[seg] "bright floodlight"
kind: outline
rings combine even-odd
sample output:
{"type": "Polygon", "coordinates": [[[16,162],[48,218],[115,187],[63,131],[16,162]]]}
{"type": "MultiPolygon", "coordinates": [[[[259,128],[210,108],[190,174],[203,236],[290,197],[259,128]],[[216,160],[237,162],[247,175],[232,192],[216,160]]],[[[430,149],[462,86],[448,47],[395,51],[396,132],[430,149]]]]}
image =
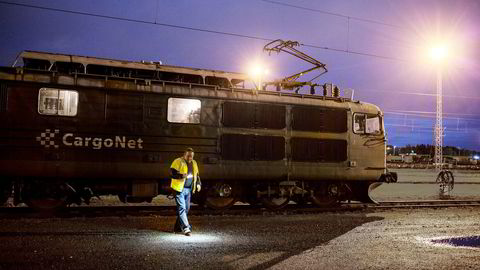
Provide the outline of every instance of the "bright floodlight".
{"type": "Polygon", "coordinates": [[[269,70],[259,63],[255,63],[250,66],[248,73],[251,78],[259,78],[264,77],[264,76],[269,74],[269,70]]]}
{"type": "Polygon", "coordinates": [[[446,45],[442,44],[440,45],[435,46],[431,48],[430,49],[429,54],[430,58],[437,62],[444,61],[448,56],[448,48],[446,45]]]}

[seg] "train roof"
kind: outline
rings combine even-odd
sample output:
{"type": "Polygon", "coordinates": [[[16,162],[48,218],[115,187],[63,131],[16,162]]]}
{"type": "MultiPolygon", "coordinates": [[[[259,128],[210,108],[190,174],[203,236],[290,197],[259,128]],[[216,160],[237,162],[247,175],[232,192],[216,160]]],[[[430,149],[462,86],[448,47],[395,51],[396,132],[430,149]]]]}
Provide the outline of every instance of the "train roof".
{"type": "Polygon", "coordinates": [[[248,80],[248,75],[241,73],[207,69],[194,68],[169,65],[165,65],[160,62],[148,61],[143,61],[139,62],[133,61],[121,60],[84,56],[54,53],[34,51],[24,50],[26,51],[21,52],[12,66],[16,66],[21,58],[24,62],[25,67],[25,60],[41,60],[50,62],[50,69],[56,62],[65,63],[77,63],[83,65],[86,69],[88,65],[92,65],[130,69],[158,71],[177,73],[190,74],[199,75],[203,77],[209,76],[222,77],[239,80],[248,80]]]}
{"type": "Polygon", "coordinates": [[[326,95],[302,94],[291,92],[249,89],[245,87],[244,82],[249,80],[246,74],[213,70],[174,66],[150,62],[135,62],[92,57],[29,51],[23,51],[18,57],[12,68],[1,68],[0,79],[63,84],[68,85],[103,87],[124,90],[155,92],[162,92],[180,95],[190,95],[228,99],[236,99],[250,101],[312,105],[348,108],[355,107],[359,110],[371,113],[382,112],[376,105],[354,100],[350,97],[334,96],[330,93],[326,95]],[[73,68],[77,70],[63,73],[56,69],[63,65],[73,68]],[[187,87],[167,89],[166,84],[186,85],[187,87]],[[176,74],[177,77],[159,78],[162,74],[176,74]],[[20,57],[23,61],[23,66],[17,67],[20,57]],[[119,70],[125,72],[124,76],[118,76],[119,70]],[[23,76],[17,76],[19,67],[23,76]],[[178,80],[178,74],[182,75],[184,80],[178,80]],[[141,73],[146,71],[151,73],[146,75],[141,73]],[[107,70],[116,74],[107,74],[107,70]],[[155,74],[158,77],[149,77],[155,74]],[[52,76],[57,71],[58,75],[52,76]],[[200,89],[201,85],[205,86],[200,89]]]}

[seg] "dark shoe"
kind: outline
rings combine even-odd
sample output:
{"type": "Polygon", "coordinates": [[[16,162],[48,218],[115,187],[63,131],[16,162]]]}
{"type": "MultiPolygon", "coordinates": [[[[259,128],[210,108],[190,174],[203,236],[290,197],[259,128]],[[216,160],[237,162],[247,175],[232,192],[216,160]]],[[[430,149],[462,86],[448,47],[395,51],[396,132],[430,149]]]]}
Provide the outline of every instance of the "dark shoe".
{"type": "Polygon", "coordinates": [[[186,231],[185,236],[191,236],[191,232],[187,232],[186,231]]]}

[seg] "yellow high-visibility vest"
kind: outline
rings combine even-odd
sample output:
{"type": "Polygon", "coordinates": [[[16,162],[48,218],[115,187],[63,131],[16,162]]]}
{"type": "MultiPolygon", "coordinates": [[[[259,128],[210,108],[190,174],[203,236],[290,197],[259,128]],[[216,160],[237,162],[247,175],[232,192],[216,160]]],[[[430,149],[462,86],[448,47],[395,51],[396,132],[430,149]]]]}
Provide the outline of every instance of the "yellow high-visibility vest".
{"type": "MultiPolygon", "coordinates": [[[[174,160],[170,168],[172,168],[176,170],[181,174],[187,174],[188,172],[188,166],[186,161],[181,157],[174,160]]],[[[171,178],[171,188],[175,190],[175,191],[182,192],[185,184],[186,178],[178,179],[171,178]]],[[[194,177],[192,185],[192,192],[194,193],[196,190],[196,184],[199,171],[198,168],[197,164],[195,160],[192,160],[193,164],[193,177],[194,177]]]]}

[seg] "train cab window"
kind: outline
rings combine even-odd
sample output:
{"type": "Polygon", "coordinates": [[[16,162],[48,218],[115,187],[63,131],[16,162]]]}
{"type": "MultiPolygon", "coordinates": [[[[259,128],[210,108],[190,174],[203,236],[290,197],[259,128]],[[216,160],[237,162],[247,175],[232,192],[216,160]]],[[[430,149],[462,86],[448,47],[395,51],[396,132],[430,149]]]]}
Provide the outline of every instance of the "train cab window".
{"type": "Polygon", "coordinates": [[[45,115],[74,116],[78,115],[77,114],[78,100],[78,92],[73,90],[69,90],[50,88],[42,88],[39,90],[38,103],[38,113],[45,115]]]}
{"type": "Polygon", "coordinates": [[[173,98],[169,98],[168,101],[167,118],[168,122],[175,123],[185,123],[196,124],[200,123],[201,101],[197,99],[173,98]]]}
{"type": "Polygon", "coordinates": [[[360,113],[356,113],[355,115],[354,113],[354,128],[353,126],[354,133],[363,134],[379,134],[381,133],[381,129],[380,118],[378,115],[372,115],[360,113]]]}

